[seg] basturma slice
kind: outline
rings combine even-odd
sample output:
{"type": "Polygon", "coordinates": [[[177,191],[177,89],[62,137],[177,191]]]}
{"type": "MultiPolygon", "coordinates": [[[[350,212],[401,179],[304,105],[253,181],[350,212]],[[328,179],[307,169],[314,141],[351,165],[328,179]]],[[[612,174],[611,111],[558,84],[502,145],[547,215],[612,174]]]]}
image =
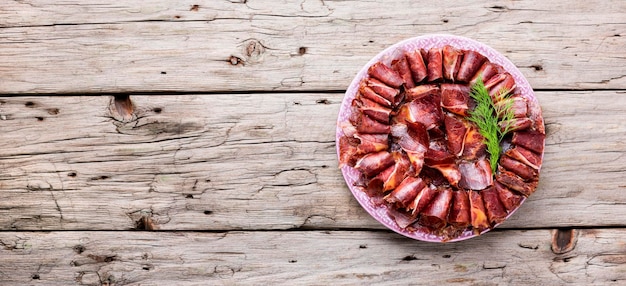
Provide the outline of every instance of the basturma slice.
{"type": "Polygon", "coordinates": [[[439,229],[443,228],[446,224],[452,198],[453,192],[451,188],[446,188],[439,191],[437,195],[433,201],[421,212],[419,221],[422,225],[434,228],[435,229],[439,229]]]}
{"type": "Polygon", "coordinates": [[[469,226],[471,223],[470,205],[468,191],[464,190],[458,190],[453,193],[453,201],[448,218],[448,222],[453,226],[458,229],[463,229],[469,226]]]}

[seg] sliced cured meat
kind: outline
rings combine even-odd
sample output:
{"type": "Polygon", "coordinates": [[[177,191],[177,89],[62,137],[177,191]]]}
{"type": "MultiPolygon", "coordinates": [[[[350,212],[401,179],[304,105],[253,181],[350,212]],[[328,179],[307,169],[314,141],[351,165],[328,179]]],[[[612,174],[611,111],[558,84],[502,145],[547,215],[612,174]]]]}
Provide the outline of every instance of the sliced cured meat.
{"type": "Polygon", "coordinates": [[[447,146],[449,151],[454,155],[458,157],[462,154],[465,140],[465,137],[467,133],[467,128],[465,123],[459,118],[455,116],[451,115],[444,115],[444,123],[446,132],[447,140],[447,146]]]}
{"type": "Polygon", "coordinates": [[[420,85],[410,89],[405,90],[405,99],[408,101],[412,101],[418,99],[420,99],[426,97],[439,96],[440,90],[439,86],[434,84],[423,84],[425,85],[420,85]]]}
{"type": "Polygon", "coordinates": [[[423,211],[437,194],[437,193],[436,189],[433,189],[428,186],[424,186],[419,192],[413,201],[409,206],[408,208],[413,211],[412,212],[412,213],[417,214],[423,211]]]}
{"type": "Polygon", "coordinates": [[[441,84],[441,106],[447,110],[458,115],[464,116],[468,116],[468,111],[470,108],[470,89],[467,85],[453,84],[441,84]]]}
{"type": "Polygon", "coordinates": [[[464,190],[458,190],[453,193],[452,205],[448,217],[448,223],[459,229],[463,229],[471,225],[470,205],[468,192],[464,190]]]}
{"type": "Polygon", "coordinates": [[[427,53],[428,57],[427,64],[427,81],[434,82],[442,79],[443,75],[442,56],[442,48],[432,48],[427,53]]]}
{"type": "Polygon", "coordinates": [[[391,129],[390,130],[390,126],[379,122],[364,114],[361,114],[358,118],[356,124],[357,131],[360,133],[371,134],[389,134],[391,129]]]}
{"type": "Polygon", "coordinates": [[[495,182],[495,186],[497,193],[498,191],[498,196],[505,209],[509,213],[515,209],[521,204],[523,198],[524,197],[511,191],[503,185],[496,181],[495,182]]]}
{"type": "Polygon", "coordinates": [[[487,81],[492,77],[502,71],[501,67],[497,65],[487,61],[477,70],[475,74],[470,81],[470,85],[471,85],[475,84],[478,80],[480,78],[482,79],[483,83],[487,81]]]}
{"type": "Polygon", "coordinates": [[[457,188],[459,182],[461,178],[461,174],[456,163],[454,158],[451,154],[446,152],[429,149],[425,154],[424,162],[427,166],[437,170],[445,177],[449,184],[457,188]]]}
{"type": "Polygon", "coordinates": [[[511,107],[514,112],[514,117],[519,118],[523,118],[527,117],[528,113],[528,107],[527,100],[524,98],[520,96],[511,96],[510,99],[514,101],[511,105],[511,107]]]}
{"type": "Polygon", "coordinates": [[[512,119],[499,122],[498,124],[501,130],[506,133],[514,131],[524,130],[530,128],[532,124],[532,121],[528,118],[516,118],[512,119]],[[508,128],[508,130],[504,129],[508,128]]]}
{"type": "Polygon", "coordinates": [[[358,142],[354,142],[357,140],[347,136],[343,136],[339,138],[339,167],[341,168],[346,165],[353,166],[358,158],[355,156],[357,153],[357,148],[358,142]]]}
{"type": "Polygon", "coordinates": [[[363,106],[361,107],[360,108],[362,113],[377,121],[378,121],[387,125],[390,123],[390,118],[391,110],[389,109],[378,106],[363,106]]]}
{"type": "Polygon", "coordinates": [[[473,162],[462,162],[458,164],[458,168],[460,172],[461,176],[459,183],[459,187],[466,189],[475,190],[482,190],[492,185],[493,185],[493,180],[492,171],[488,159],[480,159],[473,162]]]}
{"type": "Polygon", "coordinates": [[[428,134],[423,125],[419,123],[409,123],[405,124],[395,124],[392,130],[392,134],[397,140],[398,145],[405,151],[413,167],[414,174],[419,174],[422,168],[424,160],[424,155],[427,150],[428,138],[428,134]]]}
{"type": "Polygon", "coordinates": [[[516,86],[514,79],[509,73],[502,73],[492,77],[492,78],[485,83],[485,87],[489,90],[489,94],[497,103],[497,95],[502,94],[502,92],[510,92],[514,90],[516,86]]]}
{"type": "Polygon", "coordinates": [[[392,173],[393,173],[396,166],[392,165],[387,168],[374,177],[368,181],[364,177],[363,179],[368,182],[365,183],[366,187],[366,193],[371,196],[379,196],[384,193],[384,185],[389,179],[392,173]]]}
{"type": "Polygon", "coordinates": [[[544,144],[545,138],[545,134],[540,133],[536,131],[528,130],[530,131],[518,132],[513,132],[512,143],[523,147],[539,154],[543,153],[544,144]]]}
{"type": "Polygon", "coordinates": [[[507,171],[500,167],[496,175],[496,179],[498,182],[512,190],[516,191],[527,197],[532,194],[535,190],[537,183],[533,181],[534,182],[525,182],[522,178],[511,172],[507,171]]]}
{"type": "Polygon", "coordinates": [[[504,152],[506,155],[527,165],[536,170],[540,169],[542,162],[541,157],[531,151],[520,146],[516,146],[504,152]]]}
{"type": "Polygon", "coordinates": [[[404,55],[402,56],[398,59],[393,61],[392,64],[392,68],[399,74],[402,79],[404,83],[405,88],[411,88],[415,86],[409,66],[408,62],[404,55]]]}
{"type": "Polygon", "coordinates": [[[420,218],[419,220],[422,225],[429,226],[438,229],[443,228],[447,223],[447,218],[449,211],[451,203],[453,192],[450,188],[445,188],[445,189],[438,191],[438,193],[428,206],[420,213],[420,218]]]}
{"type": "Polygon", "coordinates": [[[359,140],[357,147],[357,154],[364,154],[382,151],[389,149],[388,135],[384,134],[355,134],[354,137],[359,140]]]}
{"type": "Polygon", "coordinates": [[[469,125],[471,126],[468,130],[465,138],[463,150],[462,158],[466,160],[474,160],[485,155],[486,155],[486,146],[484,143],[484,138],[477,129],[474,125],[469,125]]]}
{"type": "Polygon", "coordinates": [[[389,152],[385,151],[379,151],[381,152],[371,153],[367,154],[357,161],[354,167],[362,173],[369,178],[373,177],[381,172],[390,166],[394,164],[394,158],[389,152]]]}
{"type": "Polygon", "coordinates": [[[399,90],[395,88],[389,86],[379,80],[378,80],[374,78],[368,78],[365,82],[365,86],[369,87],[369,88],[377,94],[381,96],[391,103],[392,105],[396,100],[396,98],[399,93],[399,90]]]}
{"type": "MultiPolygon", "coordinates": [[[[390,100],[380,95],[373,90],[371,88],[364,84],[362,84],[359,89],[359,96],[356,97],[363,101],[366,99],[374,102],[382,106],[387,107],[391,107],[393,102],[390,100]]],[[[393,95],[392,98],[393,100],[393,95]]]]}
{"type": "Polygon", "coordinates": [[[479,193],[481,193],[485,208],[488,218],[492,225],[500,223],[506,218],[507,213],[505,209],[500,201],[498,194],[495,187],[491,186],[491,187],[484,190],[479,193]]]}
{"type": "Polygon", "coordinates": [[[388,85],[395,88],[399,88],[403,83],[402,77],[395,71],[383,63],[381,62],[377,62],[368,68],[368,73],[371,77],[375,78],[388,85]]]}
{"type": "Polygon", "coordinates": [[[442,113],[437,98],[424,98],[415,100],[405,104],[399,109],[396,119],[402,122],[403,121],[414,123],[420,123],[424,125],[427,130],[435,128],[439,126],[442,120],[442,113]]]}
{"type": "Polygon", "coordinates": [[[427,76],[427,72],[426,65],[422,57],[420,50],[415,51],[406,53],[406,57],[411,71],[414,82],[418,83],[424,80],[427,76]]]}
{"type": "Polygon", "coordinates": [[[486,229],[490,227],[482,197],[478,192],[474,191],[470,191],[468,192],[470,204],[470,208],[471,224],[474,229],[475,233],[479,233],[486,229]]]}
{"type": "Polygon", "coordinates": [[[463,57],[463,60],[458,72],[456,79],[458,81],[464,82],[468,82],[474,76],[485,60],[485,57],[477,52],[473,51],[466,51],[463,57]]]}
{"type": "Polygon", "coordinates": [[[443,47],[442,54],[443,52],[443,75],[444,79],[454,81],[459,68],[462,61],[463,52],[451,46],[448,45],[443,47]]]}
{"type": "Polygon", "coordinates": [[[396,188],[384,198],[388,203],[393,204],[400,208],[406,208],[415,198],[420,190],[421,190],[426,186],[422,179],[418,177],[408,176],[400,183],[400,185],[396,188]]]}
{"type": "Polygon", "coordinates": [[[396,208],[388,208],[387,210],[387,214],[394,220],[399,227],[404,229],[408,227],[417,221],[418,217],[418,215],[416,214],[412,214],[396,208]]]}
{"type": "Polygon", "coordinates": [[[400,152],[393,152],[392,155],[396,163],[391,167],[391,172],[387,178],[384,182],[383,187],[383,191],[386,192],[397,188],[404,180],[407,177],[410,166],[411,166],[408,157],[400,152]]]}
{"type": "Polygon", "coordinates": [[[537,178],[538,174],[537,170],[536,170],[525,164],[511,158],[511,157],[505,155],[501,157],[499,163],[503,168],[513,173],[526,180],[533,180],[537,178]]]}

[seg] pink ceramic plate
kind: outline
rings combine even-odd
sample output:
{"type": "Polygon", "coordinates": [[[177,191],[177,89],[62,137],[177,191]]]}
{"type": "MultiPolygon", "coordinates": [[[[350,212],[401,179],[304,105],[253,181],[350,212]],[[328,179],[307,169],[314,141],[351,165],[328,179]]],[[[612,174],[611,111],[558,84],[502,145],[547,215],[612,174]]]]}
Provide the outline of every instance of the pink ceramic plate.
{"type": "MultiPolygon", "coordinates": [[[[485,56],[493,63],[500,65],[514,77],[517,86],[516,92],[528,100],[529,108],[539,115],[539,124],[543,126],[540,109],[536,98],[530,85],[519,70],[515,67],[513,63],[489,46],[468,38],[458,36],[439,34],[433,34],[408,39],[388,47],[373,58],[360,70],[346,91],[339,113],[336,132],[337,151],[339,155],[339,138],[344,134],[339,126],[343,122],[347,122],[350,115],[350,105],[356,94],[360,83],[367,75],[367,71],[370,66],[377,62],[389,63],[404,51],[413,51],[417,49],[427,49],[449,45],[462,50],[473,50],[485,56]]],[[[431,242],[448,242],[465,240],[477,236],[473,231],[467,230],[457,237],[446,241],[442,236],[419,231],[408,231],[398,226],[394,220],[387,213],[387,207],[383,205],[374,205],[368,195],[353,185],[359,177],[359,172],[352,167],[344,166],[342,172],[347,185],[356,199],[369,214],[386,227],[400,234],[414,239],[431,242]]],[[[514,214],[515,209],[508,214],[507,218],[514,214]]],[[[481,233],[489,232],[490,228],[481,233]]]]}

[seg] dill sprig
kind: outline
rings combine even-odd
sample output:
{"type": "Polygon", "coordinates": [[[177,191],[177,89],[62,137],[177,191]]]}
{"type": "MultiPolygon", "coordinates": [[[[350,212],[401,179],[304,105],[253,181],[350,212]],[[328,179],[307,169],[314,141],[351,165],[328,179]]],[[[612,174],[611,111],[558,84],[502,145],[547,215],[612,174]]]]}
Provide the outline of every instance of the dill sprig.
{"type": "Polygon", "coordinates": [[[512,109],[513,100],[508,97],[510,91],[502,88],[492,99],[481,77],[476,82],[472,85],[470,95],[476,102],[476,107],[469,112],[468,120],[474,123],[478,126],[479,133],[485,138],[485,142],[490,157],[489,159],[492,172],[495,173],[501,150],[500,142],[507,133],[511,131],[515,123],[514,112],[512,109]]]}

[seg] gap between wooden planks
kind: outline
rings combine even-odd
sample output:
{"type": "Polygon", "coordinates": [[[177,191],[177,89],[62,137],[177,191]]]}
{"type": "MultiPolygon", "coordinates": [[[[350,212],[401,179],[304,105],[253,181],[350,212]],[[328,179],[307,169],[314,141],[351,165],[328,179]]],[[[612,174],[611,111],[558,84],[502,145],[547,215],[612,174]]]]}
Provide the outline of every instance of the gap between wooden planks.
{"type": "MultiPolygon", "coordinates": [[[[137,229],[188,230],[382,228],[352,198],[337,167],[335,140],[335,123],[342,94],[284,93],[280,94],[232,94],[149,96],[118,97],[119,105],[111,96],[24,96],[0,98],[0,131],[3,135],[0,144],[0,230],[114,230],[137,229]]],[[[547,132],[545,159],[538,190],[501,228],[531,228],[625,226],[626,202],[621,192],[626,188],[624,161],[626,93],[618,91],[582,91],[578,92],[537,92],[544,114],[547,132]]]]}
{"type": "Polygon", "coordinates": [[[239,284],[254,285],[284,283],[304,285],[407,284],[434,285],[447,285],[453,283],[491,285],[560,285],[570,283],[578,285],[618,285],[626,280],[626,230],[622,228],[573,230],[566,232],[572,246],[562,251],[554,251],[553,241],[560,235],[557,230],[493,231],[482,236],[461,242],[446,244],[427,243],[411,240],[391,232],[353,231],[284,231],[205,233],[199,232],[98,232],[81,231],[59,232],[0,232],[0,279],[3,285],[26,285],[43,283],[47,285],[176,285],[239,284]]]}
{"type": "Polygon", "coordinates": [[[525,75],[535,89],[619,89],[626,85],[624,48],[626,44],[626,6],[623,1],[580,0],[538,1],[469,1],[457,2],[393,0],[381,4],[375,1],[283,1],[265,0],[243,1],[119,1],[73,0],[63,1],[40,0],[36,1],[0,1],[0,90],[1,94],[170,91],[239,91],[296,90],[300,91],[345,89],[358,70],[371,58],[386,47],[405,39],[425,34],[444,33],[469,37],[489,45],[509,58],[525,75]]]}

